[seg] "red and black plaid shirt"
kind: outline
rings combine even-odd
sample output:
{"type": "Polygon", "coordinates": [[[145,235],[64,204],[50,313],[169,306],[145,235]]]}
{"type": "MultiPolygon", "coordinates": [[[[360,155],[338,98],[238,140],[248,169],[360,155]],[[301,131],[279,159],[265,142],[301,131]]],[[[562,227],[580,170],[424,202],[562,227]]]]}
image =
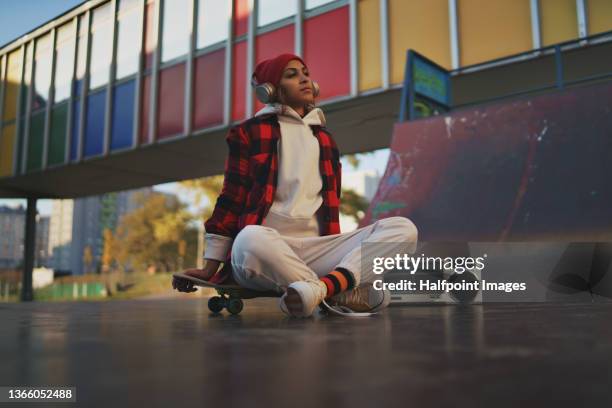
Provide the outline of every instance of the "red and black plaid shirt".
{"type": "MultiPolygon", "coordinates": [[[[277,185],[278,161],[277,143],[281,136],[277,114],[266,114],[251,118],[231,128],[226,138],[229,149],[229,154],[226,160],[223,187],[211,216],[205,223],[205,232],[235,238],[239,231],[246,226],[254,224],[261,225],[273,202],[277,185]]],[[[340,234],[339,213],[339,202],[341,190],[341,166],[339,150],[330,133],[323,126],[311,125],[314,135],[318,140],[320,148],[319,170],[322,178],[322,204],[316,213],[319,221],[321,235],[340,234]]]]}

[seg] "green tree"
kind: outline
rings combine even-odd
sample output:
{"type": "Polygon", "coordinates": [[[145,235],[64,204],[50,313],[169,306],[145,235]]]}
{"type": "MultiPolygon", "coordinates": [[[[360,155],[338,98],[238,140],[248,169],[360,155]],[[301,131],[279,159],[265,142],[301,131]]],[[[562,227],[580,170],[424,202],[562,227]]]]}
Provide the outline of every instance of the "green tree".
{"type": "Polygon", "coordinates": [[[369,205],[369,203],[367,199],[353,190],[351,189],[344,189],[343,187],[339,211],[342,215],[351,216],[358,224],[363,217],[369,205]]]}

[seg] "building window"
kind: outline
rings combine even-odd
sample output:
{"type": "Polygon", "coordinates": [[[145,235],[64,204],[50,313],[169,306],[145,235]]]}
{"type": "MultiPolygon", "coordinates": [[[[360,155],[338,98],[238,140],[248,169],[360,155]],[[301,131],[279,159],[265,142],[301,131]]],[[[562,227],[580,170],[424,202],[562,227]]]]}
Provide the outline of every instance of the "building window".
{"type": "Polygon", "coordinates": [[[52,60],[51,39],[51,35],[47,34],[36,41],[34,75],[34,94],[32,104],[32,109],[35,111],[44,108],[48,101],[49,91],[51,83],[51,64],[52,60]]]}
{"type": "MultiPolygon", "coordinates": [[[[77,54],[76,81],[82,81],[84,77],[87,63],[86,58],[86,52],[87,30],[87,19],[85,15],[79,16],[79,28],[77,44],[77,54]]],[[[77,94],[78,97],[78,91],[77,94]]]]}
{"type": "Polygon", "coordinates": [[[218,43],[227,39],[228,35],[230,14],[231,0],[198,0],[198,13],[197,44],[197,48],[203,48],[218,43]]]}
{"type": "Polygon", "coordinates": [[[181,56],[187,54],[189,47],[189,24],[191,0],[174,0],[163,2],[163,16],[162,45],[162,63],[181,56]]]}
{"type": "Polygon", "coordinates": [[[56,64],[54,84],[55,90],[54,99],[56,104],[70,98],[70,89],[74,65],[74,49],[75,45],[74,28],[72,22],[64,25],[57,30],[56,49],[56,64]]]}
{"type": "Polygon", "coordinates": [[[107,83],[109,78],[109,70],[112,52],[112,21],[113,23],[111,4],[108,3],[93,10],[93,15],[91,31],[91,46],[90,69],[90,84],[89,88],[92,89],[99,87],[107,83]]]}
{"type": "Polygon", "coordinates": [[[297,10],[297,0],[260,0],[259,3],[257,15],[257,26],[260,27],[295,15],[297,10]]]}
{"type": "Polygon", "coordinates": [[[121,0],[119,3],[118,13],[117,17],[118,21],[116,67],[116,79],[120,79],[136,73],[138,68],[138,49],[142,39],[141,1],[137,0],[121,0]]]}

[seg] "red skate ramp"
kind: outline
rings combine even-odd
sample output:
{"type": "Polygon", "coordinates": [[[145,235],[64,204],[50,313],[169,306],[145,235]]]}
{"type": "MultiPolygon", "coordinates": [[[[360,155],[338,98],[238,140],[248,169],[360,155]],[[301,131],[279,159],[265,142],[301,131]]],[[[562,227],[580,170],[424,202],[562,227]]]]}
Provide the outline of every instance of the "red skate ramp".
{"type": "Polygon", "coordinates": [[[551,240],[574,241],[612,240],[612,83],[608,82],[520,99],[461,109],[446,115],[395,124],[388,165],[378,190],[361,225],[366,225],[378,219],[399,215],[410,218],[418,226],[420,241],[452,240],[485,241],[551,240]]]}

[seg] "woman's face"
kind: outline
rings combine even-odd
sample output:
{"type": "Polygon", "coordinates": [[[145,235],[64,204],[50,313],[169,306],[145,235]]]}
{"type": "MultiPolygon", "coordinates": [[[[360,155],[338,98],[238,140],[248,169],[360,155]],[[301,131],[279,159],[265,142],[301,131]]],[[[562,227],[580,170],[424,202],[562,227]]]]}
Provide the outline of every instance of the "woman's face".
{"type": "Polygon", "coordinates": [[[314,91],[312,87],[312,82],[310,78],[308,68],[303,65],[299,60],[291,60],[287,65],[284,70],[281,78],[279,90],[279,101],[284,104],[294,107],[303,107],[309,104],[314,104],[314,91]]]}

